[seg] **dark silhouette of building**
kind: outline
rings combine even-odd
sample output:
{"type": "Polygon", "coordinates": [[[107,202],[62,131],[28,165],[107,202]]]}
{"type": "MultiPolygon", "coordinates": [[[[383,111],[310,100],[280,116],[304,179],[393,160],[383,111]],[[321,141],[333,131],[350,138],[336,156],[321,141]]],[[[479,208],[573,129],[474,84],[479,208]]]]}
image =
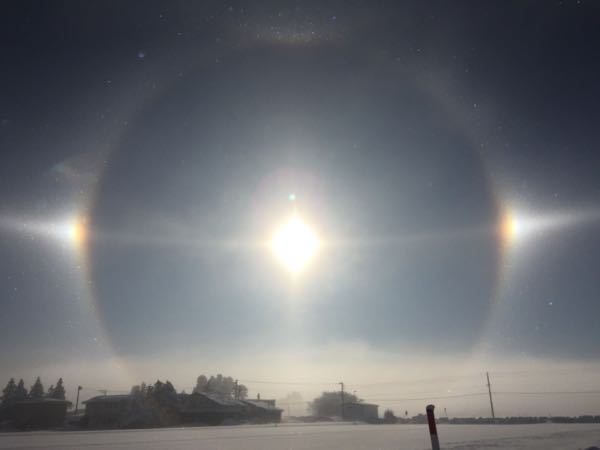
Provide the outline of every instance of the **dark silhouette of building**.
{"type": "MultiPolygon", "coordinates": [[[[228,396],[204,392],[188,394],[178,394],[172,410],[172,420],[168,421],[172,425],[178,423],[216,425],[227,423],[253,422],[257,423],[280,422],[283,410],[276,407],[275,400],[236,400],[228,396]]],[[[116,428],[161,426],[166,424],[160,418],[161,411],[152,400],[142,401],[139,396],[131,395],[107,395],[92,398],[84,402],[85,406],[85,420],[90,428],[116,428]]]]}
{"type": "Polygon", "coordinates": [[[72,404],[69,401],[60,399],[46,398],[28,399],[15,402],[12,408],[11,413],[15,426],[19,428],[49,428],[64,426],[67,408],[72,404]]]}
{"type": "Polygon", "coordinates": [[[180,411],[180,416],[183,423],[199,423],[204,424],[217,425],[227,421],[240,421],[245,419],[245,404],[241,401],[217,394],[204,392],[198,392],[187,395],[185,394],[180,395],[180,400],[181,404],[180,411]]]}
{"type": "Polygon", "coordinates": [[[83,402],[85,406],[85,415],[88,426],[94,428],[115,427],[117,428],[127,426],[134,412],[136,402],[136,398],[132,395],[106,395],[102,396],[97,396],[83,402]]]}
{"type": "Polygon", "coordinates": [[[252,422],[277,422],[275,423],[281,422],[281,418],[283,410],[276,407],[275,400],[265,400],[258,399],[254,400],[246,400],[242,401],[245,406],[245,417],[252,422]]]}

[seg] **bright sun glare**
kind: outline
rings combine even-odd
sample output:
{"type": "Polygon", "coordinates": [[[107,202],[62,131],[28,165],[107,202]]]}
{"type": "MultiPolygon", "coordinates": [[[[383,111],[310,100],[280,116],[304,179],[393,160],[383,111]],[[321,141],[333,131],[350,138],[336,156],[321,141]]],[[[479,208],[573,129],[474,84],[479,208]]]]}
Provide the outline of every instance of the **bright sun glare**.
{"type": "Polygon", "coordinates": [[[320,243],[316,235],[311,229],[295,216],[293,216],[279,228],[271,242],[271,248],[278,259],[293,273],[299,273],[313,258],[318,250],[320,243]]]}

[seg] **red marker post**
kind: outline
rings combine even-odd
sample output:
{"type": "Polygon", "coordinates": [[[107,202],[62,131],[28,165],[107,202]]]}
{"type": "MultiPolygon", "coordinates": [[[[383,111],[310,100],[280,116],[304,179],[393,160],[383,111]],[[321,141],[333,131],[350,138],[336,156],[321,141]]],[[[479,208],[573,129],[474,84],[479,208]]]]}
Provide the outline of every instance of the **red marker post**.
{"type": "Polygon", "coordinates": [[[440,450],[439,440],[438,438],[434,412],[434,405],[429,404],[431,405],[427,405],[426,410],[428,422],[431,441],[432,450],[440,450]]]}

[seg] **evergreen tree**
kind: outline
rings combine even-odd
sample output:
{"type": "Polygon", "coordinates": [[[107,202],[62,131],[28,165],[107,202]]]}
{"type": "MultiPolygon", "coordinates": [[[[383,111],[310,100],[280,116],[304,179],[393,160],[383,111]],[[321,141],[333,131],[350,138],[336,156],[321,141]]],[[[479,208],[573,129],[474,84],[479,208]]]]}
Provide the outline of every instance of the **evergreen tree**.
{"type": "Polygon", "coordinates": [[[65,400],[65,390],[63,384],[63,379],[59,378],[56,385],[48,396],[55,399],[65,400]]]}
{"type": "Polygon", "coordinates": [[[168,380],[164,383],[158,380],[154,385],[149,387],[150,393],[148,399],[150,404],[157,413],[159,418],[159,423],[162,425],[176,424],[178,415],[177,409],[179,400],[175,388],[168,380]]]}
{"type": "Polygon", "coordinates": [[[142,394],[141,387],[140,385],[133,385],[130,391],[130,395],[137,397],[141,397],[142,394]]]}
{"type": "MultiPolygon", "coordinates": [[[[314,399],[309,405],[309,407],[314,415],[330,417],[342,415],[342,410],[341,393],[337,390],[332,392],[323,392],[321,396],[314,399]]],[[[355,395],[344,392],[343,395],[345,405],[346,404],[360,401],[355,395]]]]}
{"type": "Polygon", "coordinates": [[[151,396],[156,399],[157,399],[162,395],[164,383],[163,383],[159,380],[157,380],[153,386],[151,390],[151,396]]]}
{"type": "Polygon", "coordinates": [[[37,377],[35,382],[32,386],[29,393],[29,396],[34,399],[39,399],[44,397],[44,388],[42,383],[41,382],[40,377],[37,377]]]}
{"type": "Polygon", "coordinates": [[[208,384],[208,380],[206,376],[202,375],[201,375],[197,378],[197,382],[196,385],[193,390],[193,393],[196,393],[205,392],[208,384]]]}
{"type": "Polygon", "coordinates": [[[165,391],[166,392],[170,395],[176,394],[176,390],[172,384],[169,380],[167,380],[164,387],[165,391]]]}
{"type": "Polygon", "coordinates": [[[237,384],[237,393],[236,390],[236,384],[234,379],[228,376],[226,377],[221,374],[217,374],[216,376],[211,376],[207,379],[205,375],[200,375],[197,379],[196,385],[193,391],[195,393],[205,392],[217,394],[221,396],[242,399],[246,398],[248,392],[247,387],[241,384],[237,384]]]}
{"type": "Polygon", "coordinates": [[[17,387],[15,383],[14,378],[11,378],[4,389],[3,388],[2,403],[6,405],[6,404],[14,402],[15,400],[16,395],[17,387]]]}
{"type": "Polygon", "coordinates": [[[20,379],[18,384],[17,385],[15,393],[15,401],[23,400],[27,398],[27,391],[25,387],[23,379],[20,379]]]}

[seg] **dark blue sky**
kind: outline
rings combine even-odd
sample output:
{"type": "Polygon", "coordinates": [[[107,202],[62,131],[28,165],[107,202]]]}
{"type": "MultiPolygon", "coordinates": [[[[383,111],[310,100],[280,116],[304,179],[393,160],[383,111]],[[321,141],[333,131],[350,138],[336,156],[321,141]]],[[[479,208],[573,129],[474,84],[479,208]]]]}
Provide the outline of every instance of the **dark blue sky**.
{"type": "Polygon", "coordinates": [[[37,367],[64,355],[88,355],[100,345],[121,356],[166,354],[200,345],[222,352],[247,348],[317,348],[330,342],[359,342],[392,352],[401,347],[449,354],[468,351],[483,343],[503,355],[598,360],[600,239],[595,215],[600,191],[597,123],[600,75],[598,5],[592,2],[364,2],[315,3],[185,2],[57,3],[7,2],[0,23],[0,211],[1,219],[0,352],[4,366],[37,367]],[[292,210],[288,195],[295,192],[298,212],[320,233],[325,244],[302,279],[294,283],[259,244],[292,210]],[[568,225],[540,227],[535,236],[508,249],[497,232],[504,211],[514,204],[529,217],[572,216],[568,225]],[[74,214],[87,219],[87,240],[76,250],[49,228],[74,214]]]}

